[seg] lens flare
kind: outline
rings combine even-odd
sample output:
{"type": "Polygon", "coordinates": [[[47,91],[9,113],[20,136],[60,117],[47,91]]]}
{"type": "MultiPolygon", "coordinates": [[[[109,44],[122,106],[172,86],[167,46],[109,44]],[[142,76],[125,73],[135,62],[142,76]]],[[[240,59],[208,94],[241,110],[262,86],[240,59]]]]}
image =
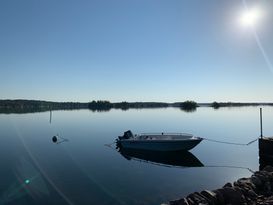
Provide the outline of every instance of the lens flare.
{"type": "Polygon", "coordinates": [[[260,10],[256,8],[251,8],[253,9],[246,9],[242,14],[240,18],[240,21],[243,26],[254,26],[257,22],[261,16],[261,14],[260,10]]]}

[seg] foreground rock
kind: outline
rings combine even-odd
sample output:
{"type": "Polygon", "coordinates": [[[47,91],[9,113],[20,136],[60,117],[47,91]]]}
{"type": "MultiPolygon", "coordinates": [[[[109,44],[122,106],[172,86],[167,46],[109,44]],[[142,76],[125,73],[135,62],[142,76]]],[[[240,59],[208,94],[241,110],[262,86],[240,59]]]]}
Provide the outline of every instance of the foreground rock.
{"type": "Polygon", "coordinates": [[[196,192],[188,195],[187,197],[169,202],[169,205],[231,205],[266,205],[273,205],[273,167],[268,166],[263,169],[265,170],[255,172],[250,178],[242,178],[238,180],[232,184],[228,183],[221,188],[216,190],[211,191],[205,190],[201,192],[196,192]]]}

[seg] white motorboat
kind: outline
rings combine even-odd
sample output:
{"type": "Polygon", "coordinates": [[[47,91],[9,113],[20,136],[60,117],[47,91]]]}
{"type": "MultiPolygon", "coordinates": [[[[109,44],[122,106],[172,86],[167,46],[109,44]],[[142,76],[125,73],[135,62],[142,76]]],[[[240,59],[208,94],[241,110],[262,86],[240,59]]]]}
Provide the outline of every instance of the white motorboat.
{"type": "Polygon", "coordinates": [[[124,135],[119,137],[117,141],[118,145],[124,148],[137,149],[145,150],[162,151],[174,151],[189,150],[193,148],[203,140],[202,138],[198,137],[194,137],[193,135],[184,133],[146,133],[138,135],[133,135],[131,131],[129,130],[125,132],[124,131],[124,135]]]}

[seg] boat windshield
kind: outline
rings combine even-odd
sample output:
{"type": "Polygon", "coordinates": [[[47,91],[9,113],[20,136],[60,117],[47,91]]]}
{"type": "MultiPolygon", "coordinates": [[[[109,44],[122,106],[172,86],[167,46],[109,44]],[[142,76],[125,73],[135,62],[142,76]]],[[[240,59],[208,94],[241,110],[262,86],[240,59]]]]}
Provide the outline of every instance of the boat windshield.
{"type": "Polygon", "coordinates": [[[193,135],[189,134],[175,133],[164,133],[158,134],[154,133],[150,134],[149,132],[149,134],[145,133],[147,134],[142,134],[138,136],[139,137],[134,139],[139,139],[144,140],[142,139],[151,140],[181,140],[193,138],[193,135]]]}

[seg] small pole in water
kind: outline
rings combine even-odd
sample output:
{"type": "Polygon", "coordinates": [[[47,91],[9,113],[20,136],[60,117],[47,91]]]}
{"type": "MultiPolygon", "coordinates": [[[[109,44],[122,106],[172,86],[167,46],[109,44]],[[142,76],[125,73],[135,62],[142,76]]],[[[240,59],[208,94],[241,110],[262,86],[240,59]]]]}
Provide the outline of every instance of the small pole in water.
{"type": "Polygon", "coordinates": [[[49,122],[51,125],[52,115],[52,110],[50,108],[50,113],[49,122]]]}
{"type": "Polygon", "coordinates": [[[260,126],[261,136],[260,136],[262,140],[263,136],[263,132],[262,119],[262,108],[260,108],[260,126]]]}

